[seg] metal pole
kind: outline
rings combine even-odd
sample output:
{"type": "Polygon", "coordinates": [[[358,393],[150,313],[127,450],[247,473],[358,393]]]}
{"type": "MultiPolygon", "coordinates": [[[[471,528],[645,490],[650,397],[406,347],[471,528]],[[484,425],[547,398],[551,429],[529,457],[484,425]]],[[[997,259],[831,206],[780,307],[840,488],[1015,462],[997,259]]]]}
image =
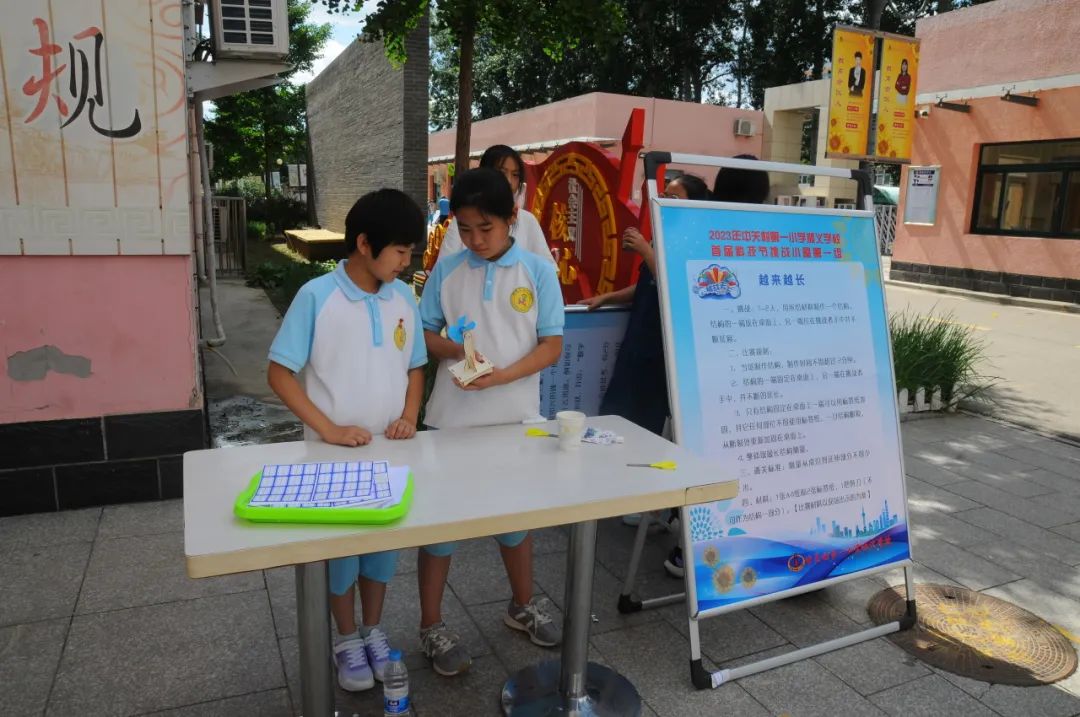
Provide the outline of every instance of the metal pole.
{"type": "Polygon", "coordinates": [[[325,561],[296,565],[296,591],[302,710],[303,717],[332,717],[334,713],[334,695],[330,656],[331,650],[328,605],[328,569],[325,561]]]}
{"type": "Polygon", "coordinates": [[[567,708],[573,711],[581,700],[586,698],[586,670],[588,655],[588,643],[591,619],[591,605],[597,524],[594,519],[572,525],[567,561],[567,578],[564,604],[566,608],[564,627],[564,643],[560,673],[559,689],[567,708]]]}

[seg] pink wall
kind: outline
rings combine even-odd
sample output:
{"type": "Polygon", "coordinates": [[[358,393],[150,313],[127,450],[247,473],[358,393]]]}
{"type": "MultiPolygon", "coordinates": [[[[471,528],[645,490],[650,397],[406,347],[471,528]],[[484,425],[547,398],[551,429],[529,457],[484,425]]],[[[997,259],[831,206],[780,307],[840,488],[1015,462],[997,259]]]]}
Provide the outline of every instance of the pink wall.
{"type": "Polygon", "coordinates": [[[921,94],[1080,73],[1076,55],[1080,34],[1080,0],[997,0],[958,11],[954,11],[918,21],[916,32],[921,41],[918,89],[921,94]]]}
{"type": "Polygon", "coordinates": [[[195,371],[196,344],[191,257],[184,256],[122,257],[0,256],[0,347],[4,362],[0,378],[0,423],[7,423],[194,408],[202,403],[195,371]],[[11,355],[51,344],[67,355],[85,357],[91,361],[91,374],[86,378],[51,371],[41,380],[13,380],[9,373],[11,355]]]}
{"type": "MultiPolygon", "coordinates": [[[[653,149],[718,156],[730,156],[746,153],[762,156],[764,116],[761,112],[685,102],[603,93],[592,93],[562,101],[474,123],[472,127],[471,144],[472,151],[480,151],[493,144],[520,145],[581,137],[604,137],[621,138],[632,109],[639,107],[646,109],[645,151],[653,149]],[[733,130],[735,119],[750,118],[758,129],[754,137],[736,137],[733,130]]],[[[454,129],[432,133],[429,138],[428,157],[454,155],[454,129]]]]}
{"type": "MultiPolygon", "coordinates": [[[[1032,141],[1080,136],[1080,87],[1039,92],[1040,104],[1034,107],[1005,102],[996,97],[972,100],[970,114],[931,108],[930,116],[919,120],[913,152],[913,165],[942,165],[936,226],[912,226],[898,223],[893,259],[898,261],[1053,277],[1080,278],[1080,240],[995,236],[969,233],[973,208],[979,144],[1012,141],[1032,141]]],[[[900,203],[901,213],[906,200],[906,172],[900,203]]]]}

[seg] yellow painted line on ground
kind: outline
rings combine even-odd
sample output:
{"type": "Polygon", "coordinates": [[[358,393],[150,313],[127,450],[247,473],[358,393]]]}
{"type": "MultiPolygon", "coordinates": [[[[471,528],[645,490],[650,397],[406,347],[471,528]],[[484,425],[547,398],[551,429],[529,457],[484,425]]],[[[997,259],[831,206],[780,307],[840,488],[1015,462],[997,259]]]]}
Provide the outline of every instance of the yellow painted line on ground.
{"type": "Polygon", "coordinates": [[[1080,645],[1080,636],[1073,633],[1058,625],[1054,625],[1055,629],[1056,629],[1064,636],[1072,642],[1076,644],[1080,645]]]}
{"type": "Polygon", "coordinates": [[[945,319],[939,317],[929,316],[928,319],[941,323],[967,328],[979,331],[991,331],[992,328],[973,324],[968,324],[945,319]]]}

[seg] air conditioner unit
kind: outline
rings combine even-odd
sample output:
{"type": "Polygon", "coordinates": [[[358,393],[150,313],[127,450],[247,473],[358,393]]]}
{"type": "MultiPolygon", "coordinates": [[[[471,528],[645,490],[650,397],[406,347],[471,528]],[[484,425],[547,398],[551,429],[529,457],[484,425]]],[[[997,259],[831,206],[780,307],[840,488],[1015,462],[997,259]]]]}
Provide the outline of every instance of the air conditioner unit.
{"type": "Polygon", "coordinates": [[[281,58],[288,54],[289,46],[287,0],[210,0],[211,12],[211,36],[215,59],[248,59],[281,58]]]}
{"type": "Polygon", "coordinates": [[[748,119],[737,119],[735,122],[734,131],[735,135],[749,137],[754,136],[756,129],[752,120],[748,119]]]}

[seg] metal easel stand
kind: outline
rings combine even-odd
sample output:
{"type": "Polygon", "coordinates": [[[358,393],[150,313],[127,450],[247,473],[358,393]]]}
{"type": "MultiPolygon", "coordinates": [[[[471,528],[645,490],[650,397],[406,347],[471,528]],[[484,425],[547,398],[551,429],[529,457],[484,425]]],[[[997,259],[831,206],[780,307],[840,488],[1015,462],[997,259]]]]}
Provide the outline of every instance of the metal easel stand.
{"type": "Polygon", "coordinates": [[[912,628],[916,622],[917,616],[912,568],[910,564],[905,567],[906,613],[902,619],[872,628],[736,668],[726,669],[711,672],[702,665],[700,637],[697,618],[689,618],[691,653],[690,667],[693,685],[700,690],[717,688],[728,682],[867,641],[886,635],[912,628]]]}
{"type": "MultiPolygon", "coordinates": [[[[630,614],[646,609],[652,609],[685,601],[686,592],[682,592],[645,600],[636,599],[632,596],[648,530],[653,523],[664,523],[650,513],[646,512],[641,515],[641,520],[637,529],[627,574],[618,602],[618,609],[621,614],[630,614]]],[[[683,509],[679,508],[679,521],[684,521],[683,509]]]]}

